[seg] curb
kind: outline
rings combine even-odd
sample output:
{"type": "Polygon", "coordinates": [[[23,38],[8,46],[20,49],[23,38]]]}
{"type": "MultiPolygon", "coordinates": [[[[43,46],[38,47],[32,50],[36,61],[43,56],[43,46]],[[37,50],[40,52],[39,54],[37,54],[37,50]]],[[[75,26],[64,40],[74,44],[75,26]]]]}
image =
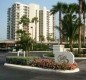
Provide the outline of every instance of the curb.
{"type": "Polygon", "coordinates": [[[75,57],[75,59],[81,59],[79,60],[84,59],[82,60],[86,59],[86,57],[75,57]]]}
{"type": "Polygon", "coordinates": [[[73,70],[58,70],[46,69],[36,67],[26,66],[18,65],[5,63],[4,66],[14,67],[18,68],[27,69],[32,69],[42,71],[48,71],[53,72],[66,73],[73,73],[81,71],[78,69],[80,68],[77,68],[73,70]]]}

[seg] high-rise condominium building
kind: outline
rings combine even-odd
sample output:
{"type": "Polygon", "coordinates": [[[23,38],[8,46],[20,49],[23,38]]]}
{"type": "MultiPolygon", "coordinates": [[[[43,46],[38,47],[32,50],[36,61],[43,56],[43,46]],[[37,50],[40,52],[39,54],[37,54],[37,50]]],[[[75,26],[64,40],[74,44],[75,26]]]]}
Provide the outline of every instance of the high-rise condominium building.
{"type": "Polygon", "coordinates": [[[54,16],[50,14],[50,11],[45,8],[47,7],[43,7],[43,9],[40,9],[40,6],[36,4],[32,3],[27,5],[26,4],[22,4],[17,2],[15,3],[9,8],[8,9],[8,14],[7,18],[8,16],[7,23],[7,39],[11,39],[18,40],[18,36],[16,32],[16,31],[20,29],[24,30],[24,28],[21,23],[20,25],[19,22],[20,21],[22,16],[26,15],[30,20],[31,22],[32,18],[37,17],[38,19],[37,26],[35,29],[36,24],[35,26],[35,22],[33,23],[30,22],[28,26],[29,27],[27,31],[32,35],[30,35],[34,40],[36,37],[36,41],[40,41],[39,37],[40,35],[44,36],[45,40],[46,41],[47,41],[47,37],[49,36],[53,38],[54,38],[53,34],[54,36],[54,16]]]}

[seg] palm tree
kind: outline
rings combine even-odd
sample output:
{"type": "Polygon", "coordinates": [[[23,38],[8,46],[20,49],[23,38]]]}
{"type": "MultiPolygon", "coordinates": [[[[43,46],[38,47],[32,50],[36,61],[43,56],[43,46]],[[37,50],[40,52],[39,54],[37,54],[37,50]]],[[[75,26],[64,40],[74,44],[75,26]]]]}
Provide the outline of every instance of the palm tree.
{"type": "Polygon", "coordinates": [[[79,17],[78,19],[76,15],[72,15],[70,12],[69,14],[67,14],[63,17],[62,24],[62,32],[65,37],[65,38],[69,39],[69,44],[71,53],[73,50],[73,41],[77,32],[77,31],[79,27],[79,17]]]}
{"type": "Polygon", "coordinates": [[[33,17],[32,19],[32,23],[35,23],[35,42],[37,39],[36,40],[37,31],[37,27],[38,17],[33,17]]]}
{"type": "MultiPolygon", "coordinates": [[[[72,14],[73,13],[75,12],[79,14],[79,24],[80,22],[79,27],[80,25],[79,29],[78,33],[79,31],[78,35],[79,33],[78,42],[79,44],[78,49],[78,53],[82,52],[81,51],[81,32],[83,28],[84,28],[86,27],[82,27],[81,29],[82,24],[81,26],[81,16],[82,12],[85,13],[85,1],[83,0],[77,0],[79,1],[79,5],[74,3],[73,4],[69,4],[69,12],[70,10],[72,14]]],[[[84,25],[85,23],[85,18],[84,20],[84,25]]],[[[83,15],[85,15],[84,13],[83,15]]],[[[84,29],[84,30],[85,30],[86,29],[84,29]]],[[[85,34],[84,33],[84,35],[85,35],[85,34]]]]}
{"type": "MultiPolygon", "coordinates": [[[[60,2],[59,2],[55,5],[53,5],[51,11],[50,9],[51,14],[57,14],[55,13],[59,12],[59,26],[61,30],[62,28],[62,21],[61,23],[62,11],[63,13],[65,8],[66,9],[67,8],[67,4],[60,2]]],[[[60,31],[60,44],[62,44],[62,35],[60,31]]]]}
{"type": "MultiPolygon", "coordinates": [[[[77,12],[75,13],[81,14],[79,15],[80,19],[80,23],[81,21],[81,15],[83,12],[83,17],[84,21],[83,24],[84,22],[84,27],[81,28],[79,32],[79,36],[80,34],[81,36],[80,31],[83,31],[81,30],[85,31],[85,13],[86,12],[85,7],[86,7],[85,0],[81,0],[79,4],[82,4],[80,5],[79,5],[75,3],[69,4],[69,9],[67,10],[71,11],[71,13],[77,12]],[[81,7],[81,11],[80,9],[81,7]],[[84,30],[83,30],[83,29],[84,29],[84,30]]],[[[85,35],[85,32],[84,33],[83,35],[85,35]]],[[[79,37],[81,37],[80,35],[79,37]]],[[[83,33],[84,32],[82,32],[82,33],[83,33]]],[[[85,37],[84,38],[85,40],[85,37]]],[[[80,39],[79,38],[79,40],[80,40],[80,39]]],[[[81,43],[81,42],[80,41],[80,43],[81,43]]]]}
{"type": "Polygon", "coordinates": [[[27,31],[25,32],[29,34],[29,27],[28,27],[30,22],[29,18],[25,15],[23,16],[22,16],[20,21],[19,24],[23,24],[24,31],[27,31]]]}

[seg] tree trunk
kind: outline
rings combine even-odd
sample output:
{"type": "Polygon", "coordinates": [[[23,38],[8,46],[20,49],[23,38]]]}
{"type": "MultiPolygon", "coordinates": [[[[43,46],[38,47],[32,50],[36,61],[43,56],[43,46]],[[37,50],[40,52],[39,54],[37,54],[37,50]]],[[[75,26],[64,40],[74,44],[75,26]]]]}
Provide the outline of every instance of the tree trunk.
{"type": "MultiPolygon", "coordinates": [[[[81,51],[81,25],[79,28],[79,39],[77,40],[79,40],[78,53],[82,52],[81,51]]],[[[81,24],[81,20],[82,8],[82,0],[79,0],[79,20],[81,24]]]]}
{"type": "MultiPolygon", "coordinates": [[[[61,15],[61,11],[59,11],[59,27],[62,31],[62,26],[61,15]]],[[[61,35],[59,35],[60,37],[60,46],[62,43],[62,35],[61,30],[59,34],[61,35]]]]}
{"type": "Polygon", "coordinates": [[[36,39],[37,33],[37,23],[35,21],[35,41],[37,41],[37,37],[36,39]]]}
{"type": "Polygon", "coordinates": [[[80,25],[79,32],[79,39],[78,43],[79,43],[78,49],[78,53],[82,52],[81,51],[81,27],[80,25]]]}
{"type": "Polygon", "coordinates": [[[73,43],[72,38],[69,43],[71,44],[69,44],[70,46],[70,51],[73,52],[73,43]]]}
{"type": "MultiPolygon", "coordinates": [[[[53,23],[53,37],[55,40],[54,36],[54,33],[55,21],[53,23]]],[[[53,15],[53,20],[56,20],[54,18],[56,17],[53,15]]]]}
{"type": "Polygon", "coordinates": [[[86,29],[85,24],[85,0],[83,2],[83,15],[84,27],[84,39],[83,43],[85,46],[85,33],[86,29]]]}

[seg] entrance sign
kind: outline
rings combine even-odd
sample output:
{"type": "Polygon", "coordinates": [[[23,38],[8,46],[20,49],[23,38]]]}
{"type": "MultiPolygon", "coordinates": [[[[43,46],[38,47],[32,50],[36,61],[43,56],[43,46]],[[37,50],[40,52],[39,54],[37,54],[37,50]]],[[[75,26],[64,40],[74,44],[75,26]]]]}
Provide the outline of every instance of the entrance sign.
{"type": "Polygon", "coordinates": [[[76,61],[74,61],[74,56],[72,52],[70,52],[64,51],[64,47],[61,45],[53,45],[53,50],[54,58],[55,62],[60,63],[68,63],[72,64],[76,61]]]}

